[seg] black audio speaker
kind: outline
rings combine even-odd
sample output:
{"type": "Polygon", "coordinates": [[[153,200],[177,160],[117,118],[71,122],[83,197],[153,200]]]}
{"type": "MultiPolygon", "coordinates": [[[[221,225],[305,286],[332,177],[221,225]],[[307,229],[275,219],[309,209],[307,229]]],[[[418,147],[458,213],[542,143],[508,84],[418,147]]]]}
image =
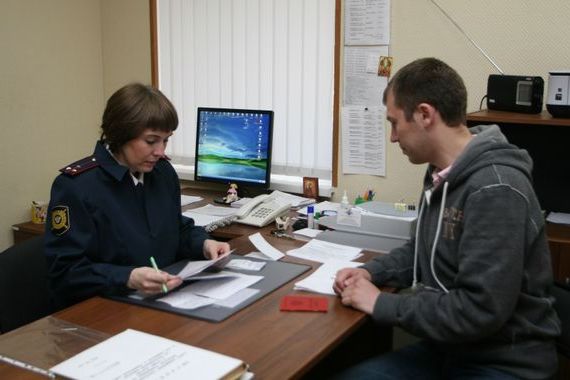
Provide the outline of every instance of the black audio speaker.
{"type": "Polygon", "coordinates": [[[527,113],[540,113],[542,110],[544,86],[544,81],[541,77],[535,76],[524,76],[502,75],[493,74],[489,75],[487,87],[487,108],[493,110],[527,113]]]}

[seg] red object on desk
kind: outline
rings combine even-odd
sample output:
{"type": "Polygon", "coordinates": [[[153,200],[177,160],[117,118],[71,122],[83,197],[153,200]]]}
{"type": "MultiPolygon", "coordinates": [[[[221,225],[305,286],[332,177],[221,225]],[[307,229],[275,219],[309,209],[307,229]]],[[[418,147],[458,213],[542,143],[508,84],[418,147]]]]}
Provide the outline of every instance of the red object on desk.
{"type": "Polygon", "coordinates": [[[324,297],[308,296],[288,295],[281,298],[280,309],[282,311],[307,311],[328,312],[328,299],[324,297]]]}

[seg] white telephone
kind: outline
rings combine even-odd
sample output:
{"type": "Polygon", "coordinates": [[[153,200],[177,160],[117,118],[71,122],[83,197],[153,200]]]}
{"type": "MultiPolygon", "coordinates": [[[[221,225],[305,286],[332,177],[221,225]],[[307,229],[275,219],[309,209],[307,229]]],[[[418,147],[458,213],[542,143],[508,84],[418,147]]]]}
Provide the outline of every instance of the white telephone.
{"type": "Polygon", "coordinates": [[[290,208],[290,204],[282,204],[275,201],[275,197],[266,194],[262,194],[252,199],[238,210],[236,214],[237,218],[235,221],[239,223],[262,227],[267,225],[272,222],[278,217],[286,213],[290,208]]]}

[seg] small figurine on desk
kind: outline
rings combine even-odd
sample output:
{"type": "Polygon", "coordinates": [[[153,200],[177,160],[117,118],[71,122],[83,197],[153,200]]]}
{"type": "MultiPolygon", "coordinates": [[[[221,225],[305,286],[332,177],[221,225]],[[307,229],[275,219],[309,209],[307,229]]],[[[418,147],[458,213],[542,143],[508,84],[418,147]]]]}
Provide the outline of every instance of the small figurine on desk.
{"type": "Polygon", "coordinates": [[[276,229],[283,232],[286,231],[291,223],[291,218],[289,217],[277,217],[275,220],[276,225],[276,229]]]}
{"type": "Polygon", "coordinates": [[[226,197],[224,197],[224,202],[228,204],[230,204],[234,202],[235,201],[239,200],[237,189],[238,188],[237,184],[231,183],[229,186],[226,197]]]}

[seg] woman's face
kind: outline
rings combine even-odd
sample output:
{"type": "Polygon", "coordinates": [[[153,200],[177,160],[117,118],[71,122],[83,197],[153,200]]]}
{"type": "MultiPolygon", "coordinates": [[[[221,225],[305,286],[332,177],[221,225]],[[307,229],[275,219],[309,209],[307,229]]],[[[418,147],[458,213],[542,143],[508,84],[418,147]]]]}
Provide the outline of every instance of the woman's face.
{"type": "Polygon", "coordinates": [[[145,129],[142,134],[138,137],[129,141],[120,148],[119,152],[115,155],[121,163],[129,167],[131,172],[140,172],[144,173],[152,171],[158,160],[163,157],[169,137],[172,135],[172,132],[164,132],[159,130],[149,129],[145,129]]]}

